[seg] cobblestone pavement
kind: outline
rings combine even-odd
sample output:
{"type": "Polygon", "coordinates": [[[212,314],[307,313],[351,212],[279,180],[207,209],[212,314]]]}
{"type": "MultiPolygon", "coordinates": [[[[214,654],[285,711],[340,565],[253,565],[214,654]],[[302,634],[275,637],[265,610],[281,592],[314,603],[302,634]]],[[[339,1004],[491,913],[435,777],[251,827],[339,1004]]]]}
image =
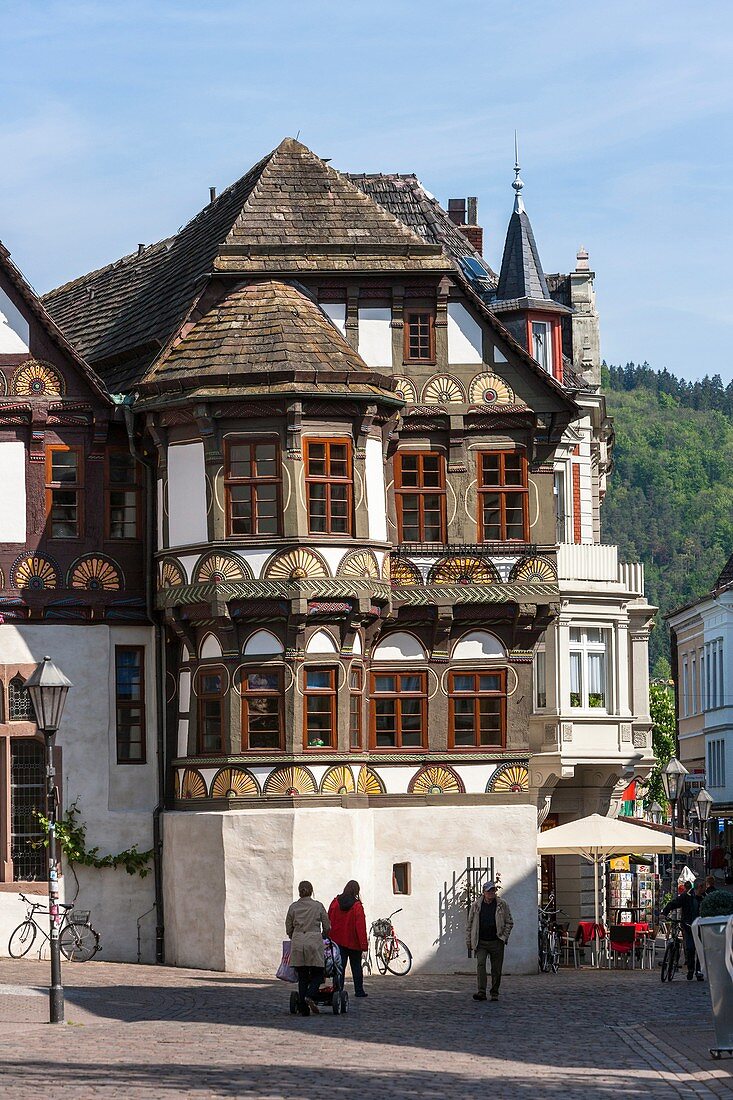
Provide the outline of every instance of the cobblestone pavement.
{"type": "Polygon", "coordinates": [[[47,1025],[47,962],[0,960],[0,1095],[22,1100],[44,1094],[70,1098],[230,1097],[298,1100],[323,1095],[340,1100],[405,1097],[495,1097],[501,1100],[660,1097],[733,1097],[733,1061],[712,1061],[707,1050],[713,1040],[708,985],[680,981],[663,986],[656,972],[562,971],[556,976],[506,977],[499,1003],[477,1003],[470,998],[475,987],[469,976],[441,977],[371,978],[367,1000],[352,1001],[348,1016],[291,1017],[287,1008],[289,985],[217,973],[92,962],[64,965],[67,1026],[47,1025]]]}

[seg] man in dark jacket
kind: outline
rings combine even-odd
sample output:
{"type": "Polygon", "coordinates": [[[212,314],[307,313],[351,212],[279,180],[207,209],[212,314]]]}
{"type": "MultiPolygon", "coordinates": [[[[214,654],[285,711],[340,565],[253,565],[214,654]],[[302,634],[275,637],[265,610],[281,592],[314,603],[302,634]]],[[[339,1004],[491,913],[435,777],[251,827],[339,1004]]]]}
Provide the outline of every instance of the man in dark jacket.
{"type": "Polygon", "coordinates": [[[678,894],[677,898],[670,900],[661,912],[666,916],[673,910],[679,910],[683,934],[687,971],[687,980],[691,982],[696,974],[698,981],[704,981],[698,966],[695,945],[691,926],[693,922],[699,915],[699,900],[692,888],[691,884],[688,884],[686,889],[678,894]]]}

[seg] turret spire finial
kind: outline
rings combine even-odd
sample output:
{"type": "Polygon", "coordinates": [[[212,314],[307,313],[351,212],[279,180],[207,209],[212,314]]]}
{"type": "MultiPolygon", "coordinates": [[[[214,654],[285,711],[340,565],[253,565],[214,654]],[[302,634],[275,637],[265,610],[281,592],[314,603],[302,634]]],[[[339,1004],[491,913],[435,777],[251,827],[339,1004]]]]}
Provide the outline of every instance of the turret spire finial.
{"type": "Polygon", "coordinates": [[[515,164],[514,168],[515,176],[512,186],[515,191],[514,211],[520,213],[524,211],[524,206],[521,192],[524,185],[519,175],[521,169],[520,168],[518,154],[518,141],[517,132],[515,129],[515,164]]]}

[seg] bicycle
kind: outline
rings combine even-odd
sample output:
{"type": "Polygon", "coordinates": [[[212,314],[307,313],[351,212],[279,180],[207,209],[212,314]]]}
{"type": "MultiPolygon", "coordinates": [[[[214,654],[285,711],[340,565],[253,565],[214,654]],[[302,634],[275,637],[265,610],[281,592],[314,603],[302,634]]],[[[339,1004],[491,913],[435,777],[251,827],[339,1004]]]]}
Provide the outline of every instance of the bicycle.
{"type": "Polygon", "coordinates": [[[668,934],[661,967],[661,981],[672,981],[676,973],[680,968],[680,964],[682,945],[682,929],[680,921],[673,918],[670,921],[670,930],[668,934]]]}
{"type": "Polygon", "coordinates": [[[560,963],[560,939],[557,928],[556,919],[558,910],[554,908],[554,894],[551,894],[546,905],[538,908],[538,962],[540,971],[557,973],[560,963]]]}
{"type": "Polygon", "coordinates": [[[372,969],[372,957],[376,962],[376,966],[380,973],[384,974],[388,971],[398,976],[406,976],[410,971],[412,964],[412,955],[410,949],[397,937],[391,918],[403,910],[399,908],[388,917],[375,920],[370,927],[367,952],[364,962],[366,971],[371,975],[372,969]]]}
{"type": "MultiPolygon", "coordinates": [[[[64,911],[59,932],[59,948],[67,960],[83,962],[88,961],[100,950],[100,937],[90,922],[90,910],[76,910],[74,905],[60,903],[59,907],[64,911]]],[[[48,909],[41,903],[32,901],[21,893],[19,897],[27,906],[26,918],[11,934],[8,946],[9,955],[13,958],[22,958],[32,949],[39,931],[46,942],[50,942],[50,936],[35,920],[37,911],[48,915],[48,909]]],[[[41,942],[39,953],[43,946],[41,942]]]]}

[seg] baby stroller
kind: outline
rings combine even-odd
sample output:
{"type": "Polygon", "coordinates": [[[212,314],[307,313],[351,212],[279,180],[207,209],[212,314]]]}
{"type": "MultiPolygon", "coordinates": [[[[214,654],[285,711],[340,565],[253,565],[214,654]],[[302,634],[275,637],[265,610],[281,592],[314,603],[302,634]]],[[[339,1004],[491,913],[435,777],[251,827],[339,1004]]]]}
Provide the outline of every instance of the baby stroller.
{"type": "MultiPolygon", "coordinates": [[[[324,947],[325,979],[319,989],[315,1000],[318,1005],[331,1006],[334,1015],[348,1012],[349,1000],[348,992],[341,988],[343,983],[342,979],[343,975],[340,948],[329,939],[324,937],[324,947]]],[[[296,1015],[299,1010],[299,995],[296,990],[290,993],[290,1013],[296,1015]]]]}

